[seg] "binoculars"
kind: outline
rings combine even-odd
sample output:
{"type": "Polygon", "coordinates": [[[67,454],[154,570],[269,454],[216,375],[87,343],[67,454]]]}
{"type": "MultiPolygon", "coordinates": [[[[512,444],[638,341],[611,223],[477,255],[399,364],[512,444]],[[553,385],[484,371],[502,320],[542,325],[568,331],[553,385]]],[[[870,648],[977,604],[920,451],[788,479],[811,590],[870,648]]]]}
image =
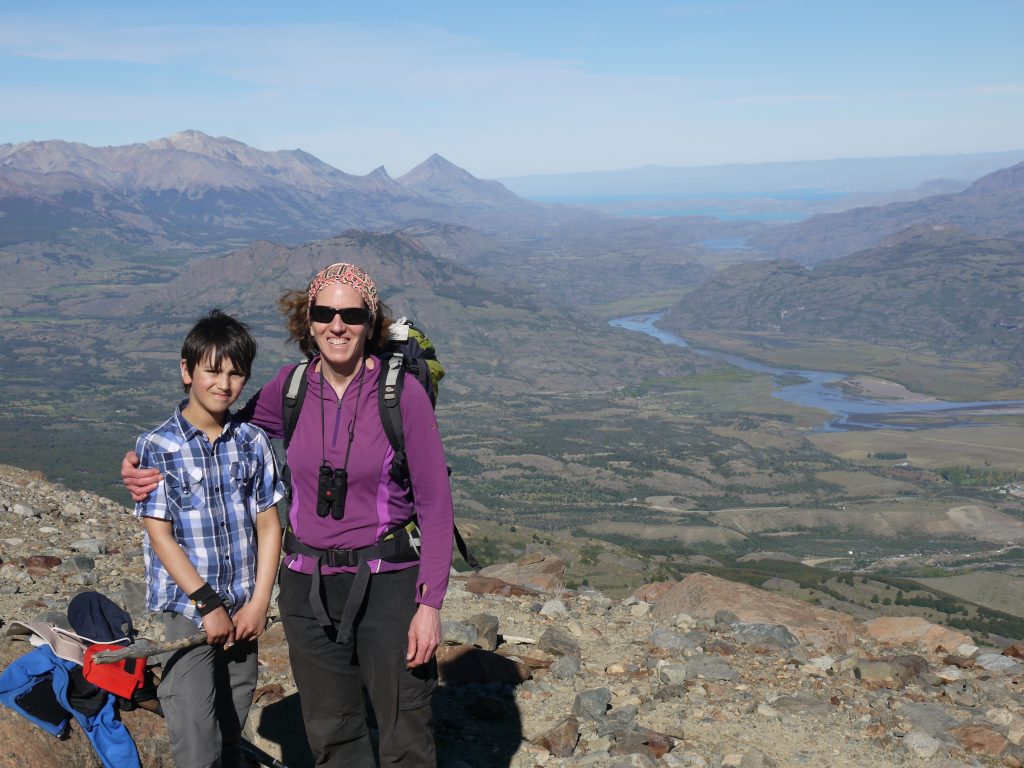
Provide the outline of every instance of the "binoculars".
{"type": "Polygon", "coordinates": [[[329,515],[335,520],[343,519],[347,489],[347,472],[345,468],[336,469],[325,462],[321,466],[319,471],[317,505],[316,511],[319,517],[323,518],[329,515]]]}

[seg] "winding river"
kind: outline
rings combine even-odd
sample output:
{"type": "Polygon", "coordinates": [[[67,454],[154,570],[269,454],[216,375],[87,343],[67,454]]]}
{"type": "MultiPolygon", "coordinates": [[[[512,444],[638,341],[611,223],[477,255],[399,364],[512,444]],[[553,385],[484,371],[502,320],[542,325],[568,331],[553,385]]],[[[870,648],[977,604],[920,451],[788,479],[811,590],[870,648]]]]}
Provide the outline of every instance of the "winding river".
{"type": "Polygon", "coordinates": [[[876,400],[850,393],[837,385],[851,374],[772,367],[738,355],[693,347],[683,338],[656,327],[655,322],[661,317],[660,313],[621,317],[609,322],[612,326],[653,336],[666,344],[688,347],[696,353],[717,359],[744,370],[770,375],[778,382],[800,379],[798,383],[779,384],[773,391],[773,396],[790,403],[822,410],[831,414],[830,418],[814,431],[843,431],[881,429],[902,429],[911,430],[955,426],[979,426],[991,423],[985,417],[994,413],[1024,412],[1024,401],[985,401],[963,402],[937,401],[916,402],[876,400]],[[909,414],[933,413],[937,418],[915,422],[906,418],[909,414]]]}

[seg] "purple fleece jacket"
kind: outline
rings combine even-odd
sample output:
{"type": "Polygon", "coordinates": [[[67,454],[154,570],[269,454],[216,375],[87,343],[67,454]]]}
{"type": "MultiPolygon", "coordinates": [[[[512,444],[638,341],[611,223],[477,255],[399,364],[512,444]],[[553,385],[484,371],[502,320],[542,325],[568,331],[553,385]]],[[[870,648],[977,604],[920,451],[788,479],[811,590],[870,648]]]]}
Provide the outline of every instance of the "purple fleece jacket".
{"type": "MultiPolygon", "coordinates": [[[[432,405],[422,385],[408,375],[400,403],[412,490],[411,495],[390,478],[389,472],[394,453],[384,431],[379,412],[378,379],[383,367],[377,357],[370,357],[340,400],[316,370],[319,357],[315,357],[307,369],[308,387],[287,455],[292,485],[292,503],[289,514],[292,531],[303,542],[315,548],[358,548],[372,545],[387,530],[410,519],[415,511],[421,531],[422,543],[416,602],[440,609],[446,592],[452,557],[453,506],[445,456],[432,405]],[[342,521],[316,515],[318,474],[324,454],[334,468],[343,467],[350,425],[355,419],[354,434],[348,465],[348,488],[342,521]]],[[[248,402],[241,412],[274,438],[283,438],[282,391],[293,365],[286,366],[248,402]]],[[[311,574],[316,561],[299,555],[286,556],[286,566],[293,570],[311,574]]],[[[410,567],[416,563],[370,562],[371,572],[388,572],[410,567]]],[[[321,573],[354,572],[355,568],[324,568],[321,573]]]]}

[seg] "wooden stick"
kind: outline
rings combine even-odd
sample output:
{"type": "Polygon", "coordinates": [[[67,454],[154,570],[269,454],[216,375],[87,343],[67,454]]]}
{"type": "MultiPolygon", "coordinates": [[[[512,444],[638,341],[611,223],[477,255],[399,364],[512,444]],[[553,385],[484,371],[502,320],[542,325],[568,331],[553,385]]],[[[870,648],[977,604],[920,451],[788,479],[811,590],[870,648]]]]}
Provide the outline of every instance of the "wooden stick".
{"type": "Polygon", "coordinates": [[[160,642],[152,641],[145,644],[136,644],[114,650],[97,652],[93,657],[94,662],[102,664],[111,663],[127,659],[147,658],[154,655],[188,648],[206,643],[208,639],[205,631],[202,630],[194,634],[174,641],[160,642]]]}

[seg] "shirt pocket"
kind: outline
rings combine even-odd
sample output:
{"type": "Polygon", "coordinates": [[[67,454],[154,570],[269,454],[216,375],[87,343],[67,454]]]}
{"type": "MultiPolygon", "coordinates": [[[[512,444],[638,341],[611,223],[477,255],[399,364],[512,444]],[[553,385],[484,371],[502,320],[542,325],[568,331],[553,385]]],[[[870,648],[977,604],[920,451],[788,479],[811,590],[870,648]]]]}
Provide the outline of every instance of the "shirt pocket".
{"type": "Polygon", "coordinates": [[[248,459],[241,459],[230,464],[229,473],[231,480],[231,497],[233,502],[240,504],[253,501],[256,470],[256,462],[248,459]]]}
{"type": "Polygon", "coordinates": [[[176,517],[187,517],[191,512],[205,509],[205,495],[202,483],[203,475],[201,470],[193,467],[170,470],[166,470],[164,474],[167,485],[167,497],[169,511],[176,517]]]}

